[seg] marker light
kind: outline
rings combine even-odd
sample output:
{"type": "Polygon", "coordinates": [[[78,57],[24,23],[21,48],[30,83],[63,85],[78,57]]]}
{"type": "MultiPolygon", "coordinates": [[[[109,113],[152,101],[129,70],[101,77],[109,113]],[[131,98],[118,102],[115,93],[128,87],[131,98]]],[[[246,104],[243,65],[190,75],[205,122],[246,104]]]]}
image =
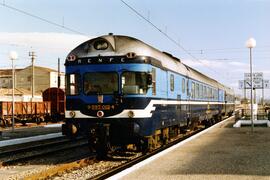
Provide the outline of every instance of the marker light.
{"type": "Polygon", "coordinates": [[[73,119],[76,115],[77,114],[73,111],[70,111],[69,114],[73,119]]]}
{"type": "Polygon", "coordinates": [[[132,52],[130,52],[126,54],[127,58],[135,58],[136,57],[136,53],[132,52]]]}
{"type": "Polygon", "coordinates": [[[129,111],[128,113],[128,117],[131,118],[133,118],[135,115],[133,111],[129,111]]]}
{"type": "Polygon", "coordinates": [[[75,61],[76,60],[76,56],[72,54],[68,56],[67,59],[69,61],[75,61]]]}

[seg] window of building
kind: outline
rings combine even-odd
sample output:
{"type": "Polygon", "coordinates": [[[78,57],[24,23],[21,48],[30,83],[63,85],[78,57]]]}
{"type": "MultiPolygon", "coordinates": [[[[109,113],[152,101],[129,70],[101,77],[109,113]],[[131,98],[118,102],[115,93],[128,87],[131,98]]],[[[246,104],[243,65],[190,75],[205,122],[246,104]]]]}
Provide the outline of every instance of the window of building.
{"type": "Polygon", "coordinates": [[[27,76],[27,81],[30,82],[32,78],[31,76],[27,76]]]}

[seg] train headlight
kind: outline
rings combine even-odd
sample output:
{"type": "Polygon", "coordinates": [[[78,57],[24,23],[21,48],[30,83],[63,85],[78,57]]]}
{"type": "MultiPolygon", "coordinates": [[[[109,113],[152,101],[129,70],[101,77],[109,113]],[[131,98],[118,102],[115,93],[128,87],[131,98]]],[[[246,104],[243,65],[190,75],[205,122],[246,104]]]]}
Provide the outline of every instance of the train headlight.
{"type": "Polygon", "coordinates": [[[102,111],[98,111],[97,113],[97,117],[101,118],[102,117],[104,116],[104,112],[102,111]]]}
{"type": "Polygon", "coordinates": [[[73,111],[70,111],[69,114],[73,119],[76,115],[77,114],[73,111]]]}
{"type": "Polygon", "coordinates": [[[131,118],[133,118],[135,115],[133,111],[129,111],[128,113],[128,117],[131,118]]]}

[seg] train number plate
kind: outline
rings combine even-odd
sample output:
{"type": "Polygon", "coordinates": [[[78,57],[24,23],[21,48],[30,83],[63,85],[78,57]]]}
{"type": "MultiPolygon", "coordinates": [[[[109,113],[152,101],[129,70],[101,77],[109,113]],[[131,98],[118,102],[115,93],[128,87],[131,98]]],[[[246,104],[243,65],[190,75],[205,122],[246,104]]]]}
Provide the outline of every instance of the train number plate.
{"type": "Polygon", "coordinates": [[[116,107],[114,105],[88,105],[88,110],[112,110],[116,107]]]}

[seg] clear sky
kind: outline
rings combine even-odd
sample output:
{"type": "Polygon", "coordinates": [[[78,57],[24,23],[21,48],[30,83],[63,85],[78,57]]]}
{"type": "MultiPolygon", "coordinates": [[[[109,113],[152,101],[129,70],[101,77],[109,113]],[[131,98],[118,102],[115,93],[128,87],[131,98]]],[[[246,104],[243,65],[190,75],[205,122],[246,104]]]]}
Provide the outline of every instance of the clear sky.
{"type": "Polygon", "coordinates": [[[57,58],[60,57],[62,61],[61,69],[64,70],[63,63],[68,52],[77,45],[90,38],[110,33],[133,36],[162,51],[166,51],[178,57],[185,63],[219,81],[234,88],[237,93],[241,93],[238,89],[238,80],[243,79],[243,72],[249,72],[249,53],[244,44],[249,37],[254,37],[258,43],[253,52],[254,72],[264,72],[265,79],[270,79],[270,0],[264,0],[167,0],[124,0],[131,6],[188,51],[186,52],[167,38],[161,33],[127,7],[121,0],[59,0],[55,1],[41,0],[0,0],[0,68],[7,68],[11,66],[8,56],[10,49],[19,52],[19,58],[15,63],[17,67],[24,67],[30,65],[29,51],[35,51],[37,55],[36,65],[44,66],[57,69],[57,58]],[[81,33],[81,35],[21,13],[8,7],[15,8],[66,27],[70,28],[81,33]]]}

